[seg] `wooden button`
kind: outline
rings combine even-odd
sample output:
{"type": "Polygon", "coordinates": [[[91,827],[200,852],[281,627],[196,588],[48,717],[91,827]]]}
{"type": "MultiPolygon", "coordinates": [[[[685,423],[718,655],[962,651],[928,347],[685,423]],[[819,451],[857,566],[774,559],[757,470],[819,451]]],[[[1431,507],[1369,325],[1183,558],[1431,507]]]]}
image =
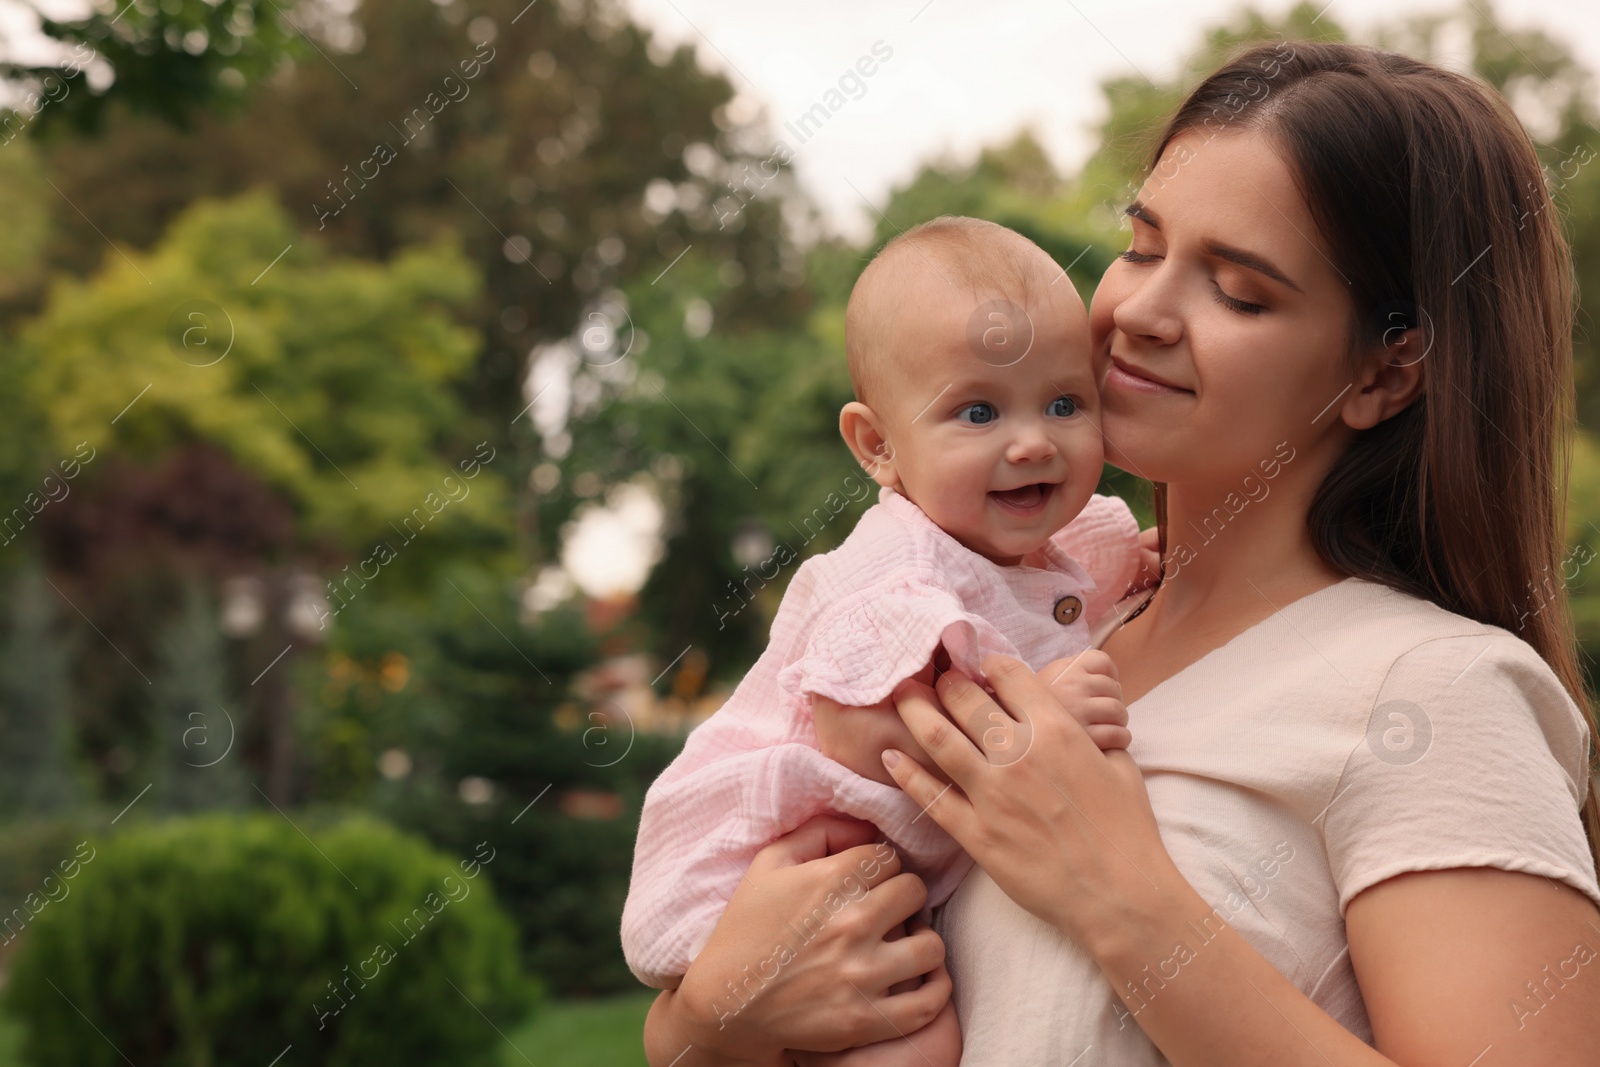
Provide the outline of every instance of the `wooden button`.
{"type": "Polygon", "coordinates": [[[1054,606],[1054,618],[1063,625],[1069,625],[1078,619],[1082,612],[1082,602],[1079,597],[1068,595],[1057,600],[1054,606]]]}

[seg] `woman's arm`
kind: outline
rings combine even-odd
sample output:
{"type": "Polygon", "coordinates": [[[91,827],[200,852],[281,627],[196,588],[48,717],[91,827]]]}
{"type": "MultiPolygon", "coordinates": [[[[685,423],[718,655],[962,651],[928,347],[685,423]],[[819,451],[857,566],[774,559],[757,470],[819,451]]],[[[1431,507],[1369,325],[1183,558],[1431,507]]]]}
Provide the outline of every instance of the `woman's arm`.
{"type": "MultiPolygon", "coordinates": [[[[1595,910],[1577,891],[1533,876],[1478,869],[1407,874],[1375,885],[1352,900],[1346,916],[1351,955],[1381,1052],[1365,1044],[1323,1011],[1217,916],[1177,869],[1162,843],[1138,767],[1124,751],[1101,752],[1025,663],[992,656],[983,665],[1005,710],[1026,720],[1034,735],[1027,758],[1000,765],[987,759],[980,739],[998,706],[979,686],[952,672],[930,689],[909,682],[898,693],[898,708],[914,736],[956,784],[948,790],[910,759],[886,754],[897,782],[952,834],[1018,904],[1051,923],[1091,953],[1137,1023],[1176,1067],[1205,1064],[1339,1067],[1390,1064],[1487,1067],[1491,1064],[1575,1065],[1590,1062],[1600,1039],[1600,959],[1579,965],[1582,944],[1600,950],[1595,910]],[[1178,974],[1151,985],[1151,974],[1173,966],[1175,945],[1191,943],[1201,922],[1219,933],[1179,961],[1178,974]],[[1543,984],[1549,974],[1565,982],[1536,999],[1524,983],[1543,984]],[[1518,998],[1541,1011],[1519,1018],[1513,1005],[1518,998]]],[[[1109,657],[1093,665],[1115,672],[1109,657]]]]}
{"type": "Polygon", "coordinates": [[[919,877],[901,872],[899,858],[887,844],[871,844],[876,831],[870,824],[821,815],[758,853],[707,943],[676,988],[660,994],[647,1017],[643,1043],[651,1067],[744,1064],[772,1067],[788,1062],[784,1049],[835,1051],[914,1032],[932,1020],[948,999],[952,988],[943,964],[943,943],[927,924],[914,924],[910,935],[888,942],[884,936],[922,908],[927,893],[919,877]],[[891,985],[923,975],[928,977],[916,990],[889,995],[891,985]]]}

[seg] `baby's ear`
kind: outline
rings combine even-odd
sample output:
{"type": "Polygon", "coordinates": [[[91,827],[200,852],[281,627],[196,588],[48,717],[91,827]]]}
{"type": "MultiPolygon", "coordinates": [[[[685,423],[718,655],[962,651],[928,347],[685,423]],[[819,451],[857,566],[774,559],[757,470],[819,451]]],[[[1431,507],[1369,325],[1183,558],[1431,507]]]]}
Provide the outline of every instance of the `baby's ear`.
{"type": "Polygon", "coordinates": [[[851,401],[841,408],[839,428],[841,435],[859,463],[878,484],[891,487],[899,482],[895,472],[893,447],[887,438],[880,418],[870,407],[858,401],[851,401]]]}

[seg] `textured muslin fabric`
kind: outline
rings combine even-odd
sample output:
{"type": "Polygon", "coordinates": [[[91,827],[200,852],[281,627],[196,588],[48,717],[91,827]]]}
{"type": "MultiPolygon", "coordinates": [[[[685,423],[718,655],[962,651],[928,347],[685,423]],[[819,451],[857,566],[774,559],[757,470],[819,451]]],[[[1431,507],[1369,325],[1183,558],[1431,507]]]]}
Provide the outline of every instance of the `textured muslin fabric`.
{"type": "Polygon", "coordinates": [[[1017,566],[1000,566],[946,534],[909,498],[886,486],[839,548],[804,560],[784,593],[766,649],[723,706],[690,734],[682,752],[651,786],[645,798],[620,930],[626,962],[643,983],[660,988],[682,973],[705,942],[758,849],[827,810],[872,822],[929,885],[928,913],[956,887],[971,862],[947,834],[898,788],[866,779],[821,754],[810,708],[813,693],[852,707],[875,704],[927,664],[942,642],[954,668],[981,679],[980,661],[992,652],[1017,657],[1035,669],[1089,647],[1091,623],[1112,608],[1133,579],[1139,563],[1137,522],[1120,498],[1095,495],[1080,515],[1017,566]],[[1078,610],[1057,612],[1058,603],[1076,597],[1078,610]]]}
{"type": "MultiPolygon", "coordinates": [[[[1125,1008],[1091,958],[1074,943],[1011,901],[981,868],[975,868],[936,915],[935,927],[944,939],[963,1039],[962,1067],[1033,1065],[1146,1067],[1168,1063],[1138,1026],[1137,1012],[1157,1001],[1224,921],[1333,1018],[1370,1045],[1373,1036],[1348,953],[1344,909],[1360,891],[1403,872],[1479,866],[1531,873],[1571,886],[1600,903],[1600,890],[1578,811],[1589,787],[1587,722],[1544,660],[1521,638],[1368,580],[1349,578],[1293,602],[1158,685],[1129,706],[1133,756],[1144,776],[1165,845],[1179,868],[1215,911],[1170,956],[1152,961],[1125,1008]]],[[[1523,1010],[1535,1014],[1541,1003],[1528,996],[1523,1010]]]]}

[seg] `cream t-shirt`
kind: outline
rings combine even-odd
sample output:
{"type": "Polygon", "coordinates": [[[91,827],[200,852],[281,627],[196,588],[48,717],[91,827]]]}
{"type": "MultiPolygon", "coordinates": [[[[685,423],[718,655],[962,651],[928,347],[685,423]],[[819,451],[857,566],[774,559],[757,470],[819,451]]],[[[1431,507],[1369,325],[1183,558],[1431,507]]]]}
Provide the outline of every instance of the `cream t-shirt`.
{"type": "MultiPolygon", "coordinates": [[[[1295,601],[1157,686],[1129,707],[1133,756],[1143,773],[1164,842],[1181,872],[1224,919],[1319,1006],[1369,1044],[1372,1034],[1349,958],[1343,911],[1359,891],[1401,872],[1476,866],[1526,872],[1572,885],[1600,904],[1600,892],[1578,811],[1589,784],[1587,723],[1547,664],[1521,639],[1368,580],[1349,578],[1295,601]]],[[[974,868],[934,921],[945,942],[964,1045],[962,1067],[1077,1067],[1167,1064],[1089,956],[1068,939],[1012,902],[981,868],[974,868]]],[[[1185,948],[1153,964],[1137,984],[1134,1007],[1153,1003],[1210,934],[1199,928],[1185,948]]]]}

